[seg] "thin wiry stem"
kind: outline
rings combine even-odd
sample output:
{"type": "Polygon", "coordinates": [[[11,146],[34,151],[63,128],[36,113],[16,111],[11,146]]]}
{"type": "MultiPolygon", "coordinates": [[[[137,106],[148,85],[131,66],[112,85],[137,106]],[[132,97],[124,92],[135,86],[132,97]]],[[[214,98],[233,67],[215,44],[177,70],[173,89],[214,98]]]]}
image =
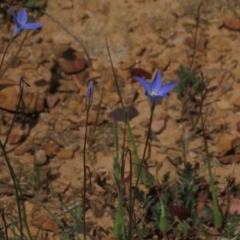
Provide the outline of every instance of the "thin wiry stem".
{"type": "Polygon", "coordinates": [[[195,34],[193,34],[193,38],[194,42],[193,47],[194,47],[193,52],[192,60],[190,64],[190,70],[192,73],[193,67],[193,65],[195,60],[197,45],[197,38],[200,25],[200,16],[202,4],[202,1],[201,1],[198,7],[196,19],[196,25],[195,34]]]}
{"type": "Polygon", "coordinates": [[[86,148],[88,128],[88,124],[89,114],[90,109],[91,108],[87,107],[86,119],[85,134],[84,139],[83,156],[83,169],[84,179],[84,183],[83,200],[83,226],[84,236],[84,240],[86,240],[86,209],[86,148]]]}
{"type": "MultiPolygon", "coordinates": [[[[19,100],[12,122],[6,138],[4,144],[0,141],[0,148],[6,161],[9,170],[13,183],[15,191],[17,203],[19,217],[20,227],[20,231],[21,239],[27,239],[23,231],[23,219],[24,219],[26,227],[27,232],[29,239],[32,239],[26,218],[25,206],[22,203],[23,211],[22,211],[21,207],[21,201],[22,193],[19,181],[18,180],[11,164],[7,154],[6,147],[7,142],[10,134],[12,130],[18,112],[22,101],[23,89],[24,87],[23,80],[21,77],[20,82],[20,93],[19,100]]],[[[6,48],[2,59],[0,65],[0,79],[11,66],[17,58],[18,55],[21,50],[26,39],[28,35],[28,31],[27,31],[22,41],[18,50],[14,56],[3,70],[1,72],[4,60],[4,59],[9,47],[15,38],[12,37],[9,42],[7,48],[6,48]]]]}
{"type": "Polygon", "coordinates": [[[8,232],[6,220],[4,210],[2,209],[1,208],[0,212],[2,220],[4,224],[5,234],[6,240],[9,240],[8,236],[8,232]]]}
{"type": "Polygon", "coordinates": [[[7,45],[7,46],[3,54],[3,55],[0,65],[0,74],[1,72],[2,66],[7,52],[10,46],[13,41],[13,38],[11,38],[7,45]]]}
{"type": "Polygon", "coordinates": [[[18,211],[19,216],[20,230],[20,234],[23,239],[24,234],[23,231],[23,227],[22,214],[20,201],[21,195],[20,190],[20,186],[17,179],[14,171],[11,164],[7,154],[4,146],[0,140],[0,148],[2,151],[4,157],[6,161],[10,174],[13,181],[14,188],[16,196],[18,211]]]}
{"type": "Polygon", "coordinates": [[[20,94],[18,103],[16,109],[16,111],[13,117],[10,127],[8,132],[4,143],[3,145],[5,148],[8,141],[9,137],[15,122],[17,115],[18,111],[20,108],[21,103],[23,103],[23,96],[24,86],[25,82],[21,76],[21,78],[19,83],[20,87],[20,94]]]}
{"type": "MultiPolygon", "coordinates": [[[[11,66],[15,61],[16,60],[18,55],[21,50],[26,39],[28,35],[29,31],[27,31],[21,43],[19,48],[18,49],[18,50],[7,66],[6,66],[2,72],[0,71],[0,80],[2,77],[5,73],[11,66]]],[[[47,0],[45,0],[40,10],[34,19],[35,21],[39,15],[44,11],[42,10],[46,5],[47,0]]],[[[16,38],[13,38],[9,41],[11,42],[16,38]]],[[[2,62],[1,66],[2,68],[2,64],[3,64],[2,62]]],[[[3,58],[2,61],[3,63],[3,58]]],[[[9,49],[9,46],[8,47],[9,49]]],[[[1,70],[1,67],[0,69],[1,70]]]]}
{"type": "Polygon", "coordinates": [[[6,66],[2,72],[0,72],[0,80],[2,77],[5,73],[11,66],[15,61],[16,60],[18,55],[21,50],[26,39],[28,35],[28,31],[27,31],[23,39],[19,48],[18,49],[18,50],[14,56],[10,61],[8,65],[6,66]]]}
{"type": "MultiPolygon", "coordinates": [[[[191,59],[190,61],[190,57],[188,57],[189,65],[189,69],[192,74],[194,71],[194,64],[196,56],[197,48],[197,42],[199,30],[200,24],[200,18],[201,10],[203,2],[201,1],[198,7],[196,17],[196,26],[194,34],[193,32],[190,28],[193,39],[193,54],[191,59]]],[[[195,129],[196,129],[196,125],[198,121],[198,119],[194,121],[190,112],[190,111],[189,107],[186,107],[182,109],[184,110],[182,111],[187,112],[187,113],[191,122],[192,127],[195,129]]],[[[183,99],[183,102],[184,100],[183,106],[187,105],[187,101],[191,101],[191,94],[192,96],[191,90],[188,86],[186,92],[186,93],[183,99]]]]}
{"type": "Polygon", "coordinates": [[[105,40],[106,44],[109,58],[111,66],[113,73],[116,86],[118,95],[120,100],[120,105],[121,103],[122,110],[124,117],[125,120],[126,118],[126,122],[128,134],[132,147],[133,153],[136,159],[137,164],[140,164],[141,160],[138,153],[136,145],[131,129],[129,122],[129,121],[126,109],[124,105],[123,99],[121,94],[119,85],[117,79],[116,73],[114,67],[113,68],[113,63],[110,52],[109,47],[107,40],[106,38],[105,40]]]}
{"type": "Polygon", "coordinates": [[[121,168],[122,172],[122,178],[121,176],[122,180],[122,184],[124,184],[124,180],[125,164],[125,152],[126,136],[126,118],[125,116],[124,127],[123,138],[122,153],[122,170],[121,168]]]}
{"type": "Polygon", "coordinates": [[[129,190],[129,197],[130,201],[129,212],[130,219],[129,220],[129,229],[128,238],[131,239],[132,233],[133,218],[132,213],[132,207],[131,203],[133,202],[132,195],[132,173],[133,175],[132,166],[133,162],[132,161],[132,154],[130,149],[128,149],[127,152],[129,154],[130,158],[130,178],[129,187],[130,185],[129,190]]]}
{"type": "Polygon", "coordinates": [[[91,62],[88,52],[86,48],[83,44],[79,39],[80,38],[78,38],[70,32],[68,28],[65,26],[59,21],[51,15],[45,11],[43,11],[43,13],[53,20],[55,22],[65,31],[73,38],[79,43],[85,54],[87,59],[88,65],[91,66],[91,62]]]}
{"type": "MultiPolygon", "coordinates": [[[[153,118],[153,114],[155,106],[156,105],[151,105],[150,108],[150,121],[149,123],[147,137],[145,145],[141,162],[137,176],[137,178],[134,191],[132,203],[130,207],[130,222],[132,222],[134,208],[134,204],[137,192],[137,190],[136,190],[139,183],[140,178],[142,169],[143,168],[144,160],[146,155],[149,139],[150,141],[151,131],[151,126],[153,118]]],[[[131,239],[132,234],[132,230],[130,225],[129,230],[129,239],[131,239]]]]}
{"type": "MultiPolygon", "coordinates": [[[[206,133],[203,115],[203,110],[202,112],[203,107],[204,95],[202,91],[201,92],[200,113],[200,116],[203,134],[203,139],[206,155],[207,165],[210,181],[210,186],[212,197],[213,204],[214,218],[214,223],[216,228],[218,228],[222,227],[222,215],[219,208],[217,196],[216,191],[214,184],[214,178],[212,173],[210,159],[207,141],[206,137],[206,133]]],[[[203,75],[202,78],[203,80],[203,75]]]]}
{"type": "MultiPolygon", "coordinates": [[[[118,95],[120,100],[120,105],[121,103],[122,110],[124,117],[125,120],[126,118],[126,123],[128,135],[132,146],[132,150],[136,160],[136,164],[138,165],[141,165],[141,159],[139,156],[136,145],[131,129],[129,122],[128,116],[124,105],[123,99],[121,94],[119,85],[117,79],[115,70],[113,66],[113,62],[111,56],[107,39],[105,39],[107,49],[109,58],[113,73],[116,86],[118,95]]],[[[130,202],[130,222],[132,223],[133,214],[133,206],[130,202]]],[[[129,227],[129,230],[128,239],[131,239],[130,233],[132,236],[132,230],[130,225],[129,227]]],[[[134,197],[133,198],[134,200],[134,197]]]]}
{"type": "MultiPolygon", "coordinates": [[[[12,178],[15,190],[17,201],[19,214],[20,230],[22,238],[24,235],[23,231],[22,214],[20,202],[21,195],[22,197],[21,188],[19,182],[16,177],[16,175],[12,167],[7,154],[6,150],[6,146],[11,132],[15,122],[17,115],[18,111],[23,100],[22,97],[23,96],[24,84],[25,83],[22,77],[21,78],[19,83],[20,87],[20,94],[18,103],[16,109],[16,111],[12,120],[8,133],[4,142],[3,144],[0,140],[0,147],[2,151],[12,178]]],[[[32,239],[31,236],[27,222],[26,224],[27,232],[29,236],[30,239],[32,239]]],[[[25,211],[23,211],[23,215],[25,222],[26,220],[26,218],[25,211]]],[[[24,204],[23,207],[24,209],[24,204]]]]}
{"type": "Polygon", "coordinates": [[[94,138],[96,131],[99,118],[100,114],[100,113],[102,102],[104,90],[104,84],[103,84],[101,92],[100,101],[98,105],[98,107],[96,115],[96,120],[94,121],[93,128],[91,132],[91,138],[90,136],[89,146],[93,145],[95,140],[94,139],[94,138]]]}

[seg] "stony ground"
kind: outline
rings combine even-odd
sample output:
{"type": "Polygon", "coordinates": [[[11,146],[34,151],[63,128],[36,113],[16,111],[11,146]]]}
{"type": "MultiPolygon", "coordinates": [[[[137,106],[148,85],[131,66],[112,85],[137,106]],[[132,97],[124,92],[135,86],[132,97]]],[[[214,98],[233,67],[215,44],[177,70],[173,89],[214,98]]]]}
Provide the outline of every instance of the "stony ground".
{"type": "MultiPolygon", "coordinates": [[[[85,108],[86,86],[91,79],[95,81],[94,103],[91,111],[89,132],[94,140],[94,144],[88,144],[88,157],[87,162],[94,188],[88,194],[90,208],[87,214],[87,219],[102,235],[102,239],[111,238],[113,212],[106,202],[110,201],[108,192],[116,193],[113,187],[113,137],[112,122],[114,117],[121,121],[121,117],[116,111],[120,106],[107,51],[105,39],[107,39],[120,86],[126,106],[130,106],[129,112],[131,126],[138,145],[140,156],[143,150],[149,118],[149,106],[141,88],[132,78],[133,74],[143,75],[150,79],[156,69],[161,70],[165,82],[179,79],[177,71],[180,65],[189,66],[188,56],[192,55],[194,42],[192,37],[196,30],[196,15],[199,5],[198,1],[178,0],[114,0],[69,0],[67,1],[48,1],[44,15],[38,19],[45,25],[39,33],[30,33],[17,59],[1,80],[1,84],[9,83],[12,85],[0,91],[1,122],[0,127],[1,141],[5,140],[19,97],[19,82],[21,75],[30,86],[25,86],[23,97],[26,108],[25,113],[19,114],[8,140],[7,148],[10,159],[21,182],[26,200],[26,209],[31,231],[37,235],[39,227],[44,228],[51,240],[59,230],[58,225],[51,220],[48,210],[70,225],[69,216],[65,215],[59,197],[69,206],[74,205],[73,195],[77,203],[81,200],[83,181],[82,159],[86,114],[85,108]],[[108,189],[100,184],[104,180],[108,189]]],[[[238,66],[240,59],[240,23],[238,19],[240,12],[240,6],[236,1],[212,0],[210,4],[202,4],[198,32],[196,57],[194,66],[202,71],[205,81],[209,81],[207,98],[204,107],[204,113],[214,174],[219,183],[218,188],[223,188],[228,176],[234,177],[239,183],[240,159],[240,70],[238,66]]],[[[173,177],[176,167],[181,167],[183,160],[183,136],[188,143],[187,160],[203,168],[205,164],[202,137],[192,132],[189,120],[183,120],[182,103],[178,100],[176,92],[172,92],[169,98],[163,101],[156,109],[152,126],[153,133],[148,163],[153,167],[148,170],[160,181],[164,173],[170,170],[173,177]]],[[[12,182],[4,158],[1,157],[0,181],[1,207],[9,214],[16,215],[11,209],[16,207],[12,188],[9,187],[12,182]]],[[[12,21],[3,21],[0,34],[2,47],[0,58],[2,57],[13,27],[12,21]]],[[[11,46],[5,60],[6,64],[12,58],[18,49],[25,34],[22,34],[11,46]]],[[[119,122],[121,130],[124,124],[119,122]]],[[[120,129],[120,140],[123,133],[120,129]]]]}

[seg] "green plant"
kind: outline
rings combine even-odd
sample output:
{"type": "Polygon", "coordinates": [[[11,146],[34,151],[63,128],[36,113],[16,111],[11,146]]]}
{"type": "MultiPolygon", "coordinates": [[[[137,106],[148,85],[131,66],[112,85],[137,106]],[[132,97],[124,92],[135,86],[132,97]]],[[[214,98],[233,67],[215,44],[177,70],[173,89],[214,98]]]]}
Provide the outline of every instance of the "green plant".
{"type": "MultiPolygon", "coordinates": [[[[0,141],[0,146],[3,155],[5,159],[12,179],[14,186],[16,197],[18,209],[19,219],[19,228],[16,224],[12,223],[13,231],[15,233],[15,227],[19,229],[21,239],[32,239],[26,218],[26,214],[24,205],[22,202],[22,192],[20,184],[9,159],[6,149],[6,147],[8,140],[16,119],[17,114],[19,110],[23,103],[22,100],[25,82],[22,77],[19,82],[20,90],[20,95],[18,104],[16,108],[16,111],[10,125],[10,127],[4,142],[0,141]],[[24,222],[27,232],[28,237],[23,231],[23,226],[24,222]]],[[[7,52],[10,46],[17,36],[24,30],[30,30],[30,29],[34,30],[41,25],[31,25],[25,22],[27,15],[26,10],[20,10],[20,14],[16,15],[9,5],[10,11],[13,17],[14,23],[14,29],[13,33],[3,54],[0,65],[0,80],[15,60],[19,53],[27,36],[27,32],[17,52],[12,60],[7,65],[4,69],[2,69],[4,60],[7,52]]],[[[9,86],[6,84],[2,89],[9,86]]]]}
{"type": "Polygon", "coordinates": [[[176,90],[179,98],[183,104],[183,115],[187,113],[194,129],[197,130],[197,129],[201,131],[203,135],[204,150],[206,154],[206,160],[210,182],[210,187],[212,195],[212,200],[214,211],[214,223],[216,228],[221,228],[223,222],[221,212],[219,208],[216,190],[214,184],[214,180],[211,168],[211,163],[210,155],[208,150],[208,146],[206,134],[205,123],[203,114],[203,110],[204,102],[208,93],[202,72],[198,74],[194,68],[194,64],[197,46],[197,42],[198,34],[200,23],[200,16],[201,8],[204,2],[201,1],[198,7],[197,13],[195,18],[196,24],[195,34],[193,34],[193,40],[194,44],[193,49],[193,55],[189,62],[189,69],[180,65],[179,70],[180,82],[176,90]],[[197,127],[197,124],[200,119],[200,127],[197,127]],[[194,116],[196,116],[196,120],[194,122],[194,116]]]}
{"type": "Polygon", "coordinates": [[[236,214],[232,214],[234,215],[228,215],[226,219],[226,221],[222,230],[222,232],[223,236],[228,237],[226,238],[231,239],[233,238],[237,240],[238,239],[240,239],[240,236],[235,236],[238,235],[239,235],[239,224],[238,224],[240,220],[240,216],[236,214]]]}

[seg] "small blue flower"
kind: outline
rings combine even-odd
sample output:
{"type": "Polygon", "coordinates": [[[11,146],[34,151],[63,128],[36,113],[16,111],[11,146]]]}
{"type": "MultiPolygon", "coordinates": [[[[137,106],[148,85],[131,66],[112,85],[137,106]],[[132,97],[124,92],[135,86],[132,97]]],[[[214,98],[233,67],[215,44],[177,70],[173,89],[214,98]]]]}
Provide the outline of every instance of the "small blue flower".
{"type": "Polygon", "coordinates": [[[14,24],[15,22],[13,33],[13,37],[15,37],[21,33],[22,31],[27,30],[32,30],[37,31],[35,30],[43,26],[43,24],[38,22],[34,23],[27,23],[28,17],[27,13],[24,9],[20,10],[18,14],[16,15],[12,8],[8,5],[10,11],[13,18],[14,24]]]}
{"type": "Polygon", "coordinates": [[[168,83],[163,85],[161,76],[160,71],[157,71],[151,83],[140,77],[134,76],[135,79],[141,84],[145,91],[145,94],[148,98],[151,106],[155,106],[162,98],[164,98],[168,97],[169,92],[177,85],[177,82],[173,81],[175,82],[168,83]]]}
{"type": "Polygon", "coordinates": [[[94,84],[93,81],[90,81],[90,82],[87,89],[87,97],[86,95],[87,102],[87,106],[90,107],[92,103],[93,97],[94,88],[94,84]]]}

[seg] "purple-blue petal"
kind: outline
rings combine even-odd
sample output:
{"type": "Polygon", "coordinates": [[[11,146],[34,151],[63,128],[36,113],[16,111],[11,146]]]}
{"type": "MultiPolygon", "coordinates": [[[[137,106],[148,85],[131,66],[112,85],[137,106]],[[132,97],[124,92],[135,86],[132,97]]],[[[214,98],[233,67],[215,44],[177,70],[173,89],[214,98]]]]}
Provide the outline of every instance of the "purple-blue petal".
{"type": "Polygon", "coordinates": [[[35,30],[43,26],[43,24],[38,22],[34,23],[26,23],[24,27],[25,30],[35,30]]]}
{"type": "Polygon", "coordinates": [[[13,33],[13,37],[15,37],[20,34],[23,30],[23,28],[17,24],[15,24],[14,27],[13,33]]]}
{"type": "Polygon", "coordinates": [[[167,94],[179,83],[177,82],[170,82],[172,83],[168,83],[162,86],[159,92],[158,92],[160,96],[165,97],[169,96],[167,94]]]}
{"type": "Polygon", "coordinates": [[[151,105],[155,105],[160,101],[158,100],[162,99],[162,96],[152,96],[148,94],[147,93],[146,91],[145,94],[148,98],[149,101],[151,105]]]}
{"type": "Polygon", "coordinates": [[[162,84],[162,80],[160,71],[156,71],[154,78],[152,82],[151,92],[159,92],[161,88],[162,84]]]}
{"type": "Polygon", "coordinates": [[[170,97],[169,96],[169,94],[167,93],[161,93],[161,97],[164,98],[170,97]]]}
{"type": "Polygon", "coordinates": [[[22,10],[20,10],[17,16],[17,20],[20,25],[24,26],[27,22],[28,18],[27,13],[23,8],[22,10]]]}
{"type": "Polygon", "coordinates": [[[144,79],[140,77],[134,76],[134,80],[135,79],[141,84],[145,91],[146,92],[149,94],[151,93],[151,83],[148,82],[144,79]]]}
{"type": "Polygon", "coordinates": [[[17,17],[13,9],[8,5],[7,5],[13,18],[14,23],[16,24],[17,22],[17,17]]]}
{"type": "Polygon", "coordinates": [[[94,88],[94,84],[93,81],[90,81],[90,82],[87,89],[87,102],[88,104],[91,100],[92,102],[94,88]]]}

